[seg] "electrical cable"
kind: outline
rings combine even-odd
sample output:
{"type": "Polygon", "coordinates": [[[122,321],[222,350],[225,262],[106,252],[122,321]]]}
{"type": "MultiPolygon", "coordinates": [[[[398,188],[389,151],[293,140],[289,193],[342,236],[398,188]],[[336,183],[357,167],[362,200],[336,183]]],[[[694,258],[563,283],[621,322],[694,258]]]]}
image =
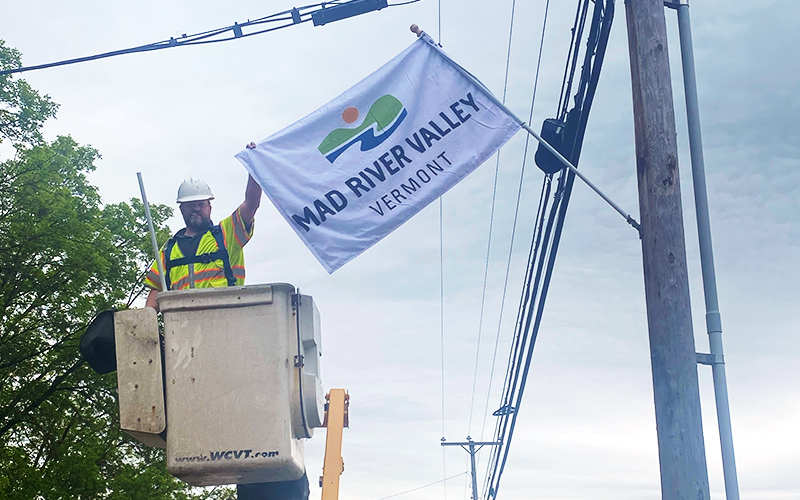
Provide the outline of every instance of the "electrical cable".
{"type": "MultiPolygon", "coordinates": [[[[512,233],[501,300],[501,308],[498,323],[486,402],[481,430],[481,441],[483,439],[488,411],[496,359],[503,316],[512,255],[516,232],[517,222],[528,151],[530,136],[526,136],[525,146],[524,150],[515,210],[514,220],[512,226],[512,233]]],[[[547,0],[545,9],[534,83],[532,91],[531,103],[528,122],[532,121],[535,105],[543,51],[543,47],[549,11],[549,0],[547,0]]],[[[543,222],[545,202],[549,197],[552,176],[544,176],[537,212],[533,238],[535,242],[536,227],[541,227],[543,222]]],[[[489,478],[489,470],[499,448],[493,446],[487,466],[486,478],[489,478]]],[[[518,348],[518,343],[514,349],[509,349],[509,359],[507,365],[506,380],[511,370],[513,352],[518,348]]],[[[534,248],[538,248],[538,242],[534,245],[532,241],[528,262],[532,262],[532,256],[534,248]]],[[[499,431],[500,419],[495,426],[495,435],[499,431]]],[[[488,480],[484,484],[484,496],[488,487],[488,480]]],[[[504,382],[502,393],[506,392],[507,382],[504,382]]],[[[519,307],[517,323],[523,307],[519,307]]],[[[526,270],[528,276],[531,270],[526,270]]]]}
{"type": "MultiPolygon", "coordinates": [[[[439,212],[440,274],[440,330],[441,352],[441,419],[442,435],[441,440],[445,441],[445,369],[444,346],[444,310],[443,289],[444,285],[443,274],[443,196],[439,196],[439,212]]],[[[438,0],[438,32],[439,44],[441,44],[441,31],[442,17],[441,0],[438,0]]],[[[446,477],[446,458],[445,447],[441,447],[442,451],[443,477],[446,477]]],[[[444,500],[447,500],[447,487],[444,479],[443,484],[444,500]]]]}
{"type": "Polygon", "coordinates": [[[496,494],[499,478],[504,470],[508,455],[509,447],[516,421],[516,417],[520,404],[520,388],[524,388],[523,381],[526,373],[520,371],[526,351],[530,352],[535,341],[535,336],[531,334],[531,323],[533,319],[534,306],[538,295],[544,269],[545,258],[548,254],[548,249],[551,243],[552,230],[555,222],[556,208],[561,201],[564,183],[562,174],[559,178],[554,200],[548,211],[543,211],[539,226],[532,258],[529,264],[529,272],[527,281],[527,288],[517,327],[517,340],[512,368],[503,406],[506,410],[501,417],[501,430],[498,434],[504,437],[504,445],[494,457],[495,466],[491,483],[496,486],[490,488],[490,495],[496,494]],[[544,217],[548,212],[547,222],[544,226],[544,217]],[[502,460],[499,458],[502,451],[502,460]]]}
{"type": "MultiPolygon", "coordinates": [[[[521,392],[517,387],[524,388],[524,377],[528,371],[520,372],[524,354],[532,351],[531,347],[535,341],[535,332],[531,332],[530,328],[533,318],[534,304],[537,297],[544,269],[544,264],[551,238],[556,212],[554,208],[560,203],[563,184],[563,173],[560,178],[555,198],[550,208],[549,215],[544,231],[540,225],[536,248],[532,256],[538,258],[536,264],[531,266],[531,272],[535,268],[533,284],[528,291],[527,306],[518,326],[518,331],[522,334],[518,343],[519,348],[515,357],[515,368],[513,372],[513,379],[509,385],[506,405],[514,409],[504,416],[503,436],[509,435],[503,446],[503,457],[496,474],[498,478],[502,475],[506,464],[509,450],[508,444],[513,436],[513,432],[520,401],[521,392]],[[539,245],[540,241],[546,242],[544,248],[539,245]],[[511,421],[509,426],[508,417],[510,413],[511,421]],[[524,325],[521,323],[524,318],[524,325]]],[[[494,487],[495,494],[498,489],[494,487]]]]}
{"type": "MultiPolygon", "coordinates": [[[[442,435],[441,440],[445,440],[445,368],[444,345],[444,327],[443,274],[443,200],[441,196],[439,198],[439,225],[440,247],[440,329],[441,351],[441,410],[442,420],[441,424],[442,430],[442,435]]],[[[443,472],[443,476],[446,476],[446,454],[443,446],[442,448],[443,472]]],[[[444,485],[444,499],[446,500],[447,496],[446,484],[444,485]]]]}
{"type": "Polygon", "coordinates": [[[311,430],[308,425],[306,417],[305,400],[303,389],[304,370],[303,369],[304,364],[303,355],[303,345],[301,339],[301,314],[302,296],[298,287],[292,297],[295,320],[297,350],[297,354],[295,358],[295,366],[298,370],[298,384],[301,421],[305,438],[311,438],[311,430]]]}
{"type": "MultiPolygon", "coordinates": [[[[552,175],[547,175],[544,179],[538,208],[528,256],[525,277],[517,315],[514,340],[509,351],[509,358],[502,392],[502,401],[509,401],[512,389],[511,385],[514,380],[513,376],[521,348],[522,337],[519,333],[522,324],[526,306],[530,300],[531,286],[530,286],[534,271],[534,266],[541,243],[542,233],[546,216],[547,200],[549,199],[552,186],[552,175]]],[[[510,404],[506,404],[492,414],[500,417],[496,423],[495,430],[495,436],[504,436],[507,423],[505,415],[515,410],[510,404]]],[[[488,478],[492,463],[496,463],[500,447],[494,446],[492,450],[487,471],[488,478]]],[[[488,480],[484,486],[484,491],[490,488],[488,480]]]]}
{"type": "Polygon", "coordinates": [[[566,83],[571,74],[574,74],[574,66],[570,72],[570,68],[571,57],[575,46],[575,42],[580,36],[577,31],[581,12],[580,7],[576,11],[576,15],[571,32],[571,40],[567,60],[566,59],[564,74],[562,82],[562,89],[560,94],[559,103],[557,107],[558,113],[562,113],[562,105],[566,106],[565,98],[568,98],[568,93],[565,93],[566,83]]]}
{"type": "MultiPolygon", "coordinates": [[[[201,45],[224,42],[254,36],[310,21],[315,13],[322,12],[326,7],[341,6],[361,0],[334,0],[325,2],[298,7],[280,12],[254,20],[249,20],[243,23],[237,23],[233,25],[189,35],[184,34],[179,38],[172,37],[166,40],[125,49],[121,49],[98,54],[32,66],[15,68],[0,71],[0,76],[4,75],[91,61],[121,55],[158,50],[182,46],[201,45]],[[244,33],[242,29],[273,22],[288,22],[288,24],[248,33],[244,33]],[[232,32],[232,36],[208,40],[220,36],[228,32],[232,32]]],[[[409,0],[404,2],[389,4],[386,7],[393,7],[415,3],[422,0],[409,0]]]]}
{"type": "MultiPolygon", "coordinates": [[[[494,440],[502,444],[493,448],[484,489],[487,499],[496,498],[501,478],[506,466],[521,402],[528,379],[535,344],[542,321],[544,309],[566,216],[566,212],[574,183],[575,174],[570,170],[561,169],[558,174],[558,182],[552,203],[547,204],[536,224],[520,304],[501,405],[494,414],[498,417],[494,440]],[[547,213],[547,223],[543,226],[545,213],[547,213]]],[[[583,57],[583,63],[572,110],[567,111],[580,49],[578,41],[582,39],[588,15],[589,0],[579,0],[571,44],[558,109],[558,119],[565,123],[564,152],[574,166],[578,163],[590,109],[596,89],[613,18],[614,0],[596,0],[583,57]]],[[[540,201],[540,205],[550,196],[548,192],[540,201]]]]}
{"type": "MultiPolygon", "coordinates": [[[[523,290],[528,292],[522,294],[520,298],[520,304],[515,322],[516,325],[521,325],[525,305],[529,299],[530,288],[529,284],[533,275],[533,265],[535,261],[535,257],[541,243],[541,229],[544,225],[546,210],[546,202],[549,198],[552,185],[552,175],[546,175],[543,180],[538,208],[527,261],[523,290]]],[[[514,340],[510,349],[506,373],[502,390],[502,401],[508,400],[513,370],[520,348],[521,336],[517,335],[515,330],[514,340]]],[[[500,448],[495,446],[492,449],[487,467],[487,479],[490,474],[491,464],[495,461],[500,448]]],[[[514,409],[508,405],[504,405],[492,414],[501,417],[514,409]]],[[[499,418],[495,425],[495,436],[501,436],[500,428],[505,422],[504,418],[499,418]]],[[[484,496],[489,486],[488,480],[484,485],[484,496]]]]}
{"type": "MultiPolygon", "coordinates": [[[[486,421],[488,415],[489,401],[493,382],[493,378],[505,305],[506,295],[517,226],[519,210],[530,139],[530,135],[526,135],[525,143],[513,221],[503,288],[500,305],[500,310],[496,334],[486,401],[480,439],[483,440],[486,421]]],[[[532,93],[528,123],[532,122],[541,64],[550,0],[547,0],[545,8],[542,31],[537,61],[537,65],[532,93]]],[[[542,184],[542,193],[544,192],[545,184],[542,184]]],[[[541,192],[540,194],[540,211],[541,209],[541,192]]],[[[534,220],[538,220],[539,212],[534,220]]]]}
{"type": "Polygon", "coordinates": [[[441,17],[442,8],[441,7],[441,0],[438,0],[438,14],[437,18],[438,22],[438,33],[437,31],[438,38],[438,42],[441,46],[442,40],[441,17]]]}
{"type": "Polygon", "coordinates": [[[460,473],[437,481],[409,490],[381,498],[377,500],[387,500],[393,498],[426,488],[464,475],[468,475],[468,471],[465,471],[460,473]]]}
{"type": "MultiPolygon", "coordinates": [[[[496,203],[497,185],[499,176],[499,172],[501,148],[496,152],[496,165],[493,186],[491,205],[489,228],[488,233],[484,275],[478,326],[478,332],[476,344],[476,354],[470,407],[468,429],[467,435],[471,435],[471,428],[474,411],[474,406],[480,350],[480,343],[482,331],[482,326],[485,304],[486,291],[488,280],[488,275],[493,229],[493,225],[496,203]]],[[[506,102],[512,42],[516,0],[512,0],[507,52],[503,91],[502,104],[506,102]]]]}
{"type": "MultiPolygon", "coordinates": [[[[578,50],[577,43],[571,48],[575,49],[569,53],[572,55],[571,66],[569,72],[570,77],[568,79],[566,88],[562,90],[563,99],[560,102],[560,106],[558,112],[560,117],[565,114],[569,105],[568,99],[570,94],[578,57],[578,50]]],[[[575,35],[575,40],[576,42],[581,39],[585,25],[586,18],[588,11],[588,2],[584,1],[577,32],[575,35]]],[[[567,65],[569,66],[570,61],[568,58],[567,65]]]]}

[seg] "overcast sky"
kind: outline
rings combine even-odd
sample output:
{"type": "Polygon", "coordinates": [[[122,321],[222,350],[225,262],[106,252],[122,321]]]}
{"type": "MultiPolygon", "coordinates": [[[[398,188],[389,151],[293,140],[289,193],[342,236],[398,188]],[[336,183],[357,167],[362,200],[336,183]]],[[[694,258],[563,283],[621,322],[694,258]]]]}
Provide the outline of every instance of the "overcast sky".
{"type": "MultiPolygon", "coordinates": [[[[315,297],[323,320],[323,381],[326,388],[345,387],[351,393],[351,426],[344,435],[345,472],[340,486],[343,499],[375,500],[466,471],[467,453],[452,447],[442,454],[439,438],[491,437],[513,326],[542,176],[530,161],[526,172],[492,394],[487,396],[524,142],[520,133],[502,150],[472,424],[470,412],[495,162],[494,157],[443,197],[443,242],[445,419],[442,423],[439,208],[436,203],[332,276],[326,273],[265,197],[257,217],[255,235],[246,250],[248,283],[289,282],[315,297]],[[489,407],[485,434],[480,426],[489,407]]],[[[242,201],[247,173],[234,156],[248,142],[262,140],[338,95],[415,41],[407,26],[414,22],[440,40],[448,53],[501,96],[512,1],[442,0],[440,35],[437,1],[427,0],[316,28],[308,24],[232,42],[125,56],[23,74],[23,78],[62,106],[44,130],[49,140],[62,133],[98,148],[103,157],[91,178],[107,203],[139,197],[135,173],[142,171],[151,202],[173,204],[178,184],[189,175],[208,180],[216,196],[213,217],[222,219],[242,201]]],[[[800,149],[795,137],[800,129],[800,59],[796,57],[800,8],[793,1],[729,2],[710,0],[691,4],[710,205],[736,456],[742,499],[800,499],[800,344],[798,340],[800,260],[800,149]]],[[[511,499],[653,499],[661,497],[639,239],[630,227],[583,184],[576,183],[531,372],[500,497],[511,499]]],[[[295,6],[289,1],[108,1],[0,0],[0,39],[23,52],[23,63],[32,65],[144,44],[253,19],[295,6]]],[[[623,6],[620,2],[582,154],[581,169],[624,208],[638,217],[630,79],[623,6]]],[[[688,152],[675,13],[667,10],[695,336],[698,352],[708,352],[688,152]]],[[[519,116],[528,117],[545,1],[519,1],[516,6],[507,103],[519,116]]],[[[533,128],[555,112],[576,1],[551,2],[533,128]]],[[[712,498],[725,498],[710,368],[699,366],[703,419],[712,498]]],[[[399,497],[418,500],[469,498],[464,476],[399,497]]],[[[320,433],[306,445],[308,477],[320,475],[325,433],[320,433]]],[[[173,232],[183,226],[177,216],[170,222],[173,232]]],[[[482,451],[480,482],[487,457],[482,451]]]]}

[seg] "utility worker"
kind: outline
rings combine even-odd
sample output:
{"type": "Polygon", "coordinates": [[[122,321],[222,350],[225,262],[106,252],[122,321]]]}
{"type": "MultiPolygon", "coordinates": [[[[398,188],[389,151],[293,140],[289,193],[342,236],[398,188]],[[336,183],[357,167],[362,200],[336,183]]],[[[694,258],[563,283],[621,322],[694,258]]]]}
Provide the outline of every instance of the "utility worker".
{"type": "MultiPolygon", "coordinates": [[[[245,272],[243,247],[252,237],[255,214],[260,205],[262,189],[250,175],[246,189],[244,202],[229,216],[215,226],[211,220],[211,201],[214,197],[208,184],[201,180],[192,178],[185,180],[178,189],[177,201],[186,226],[175,234],[162,248],[160,253],[168,290],[198,288],[236,286],[244,284],[245,272]]],[[[151,289],[145,305],[158,310],[156,298],[161,288],[158,265],[154,262],[145,279],[145,285],[151,289]]],[[[251,143],[246,147],[254,148],[255,144],[251,143]]]]}
{"type": "MultiPolygon", "coordinates": [[[[252,237],[255,213],[259,207],[262,189],[250,175],[246,189],[244,202],[228,217],[215,226],[211,220],[211,201],[214,197],[207,183],[201,180],[192,178],[185,180],[178,189],[177,201],[186,226],[175,234],[162,248],[160,254],[165,272],[166,283],[169,290],[216,287],[237,286],[244,284],[245,273],[243,247],[252,237]]],[[[242,500],[307,500],[309,495],[308,479],[305,473],[299,480],[237,485],[237,499],[242,500]]],[[[145,306],[159,310],[156,298],[161,289],[158,265],[154,262],[145,279],[145,285],[151,288],[145,306]]],[[[251,142],[247,147],[251,149],[257,146],[251,142]]]]}

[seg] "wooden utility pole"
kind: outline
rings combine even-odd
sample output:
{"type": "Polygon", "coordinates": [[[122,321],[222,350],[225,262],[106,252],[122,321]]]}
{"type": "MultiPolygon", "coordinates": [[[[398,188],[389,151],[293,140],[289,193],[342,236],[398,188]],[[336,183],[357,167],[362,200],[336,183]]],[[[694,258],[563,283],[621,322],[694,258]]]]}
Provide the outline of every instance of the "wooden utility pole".
{"type": "Polygon", "coordinates": [[[703,438],[695,347],[692,327],[677,153],[675,122],[663,0],[625,0],[632,83],[633,103],[644,275],[661,477],[662,498],[666,500],[709,500],[708,477],[703,438]]]}

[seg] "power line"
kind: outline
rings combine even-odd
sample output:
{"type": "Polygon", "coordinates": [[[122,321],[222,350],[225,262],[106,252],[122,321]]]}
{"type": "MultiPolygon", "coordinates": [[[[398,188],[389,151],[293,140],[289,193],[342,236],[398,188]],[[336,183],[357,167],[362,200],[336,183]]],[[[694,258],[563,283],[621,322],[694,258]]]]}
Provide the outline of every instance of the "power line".
{"type": "Polygon", "coordinates": [[[317,26],[387,7],[393,7],[418,2],[422,0],[410,0],[399,3],[389,4],[387,0],[333,0],[326,2],[294,8],[253,20],[248,20],[242,23],[235,22],[233,25],[190,35],[183,34],[178,38],[171,37],[165,40],[135,47],[49,63],[0,71],[0,76],[4,75],[54,67],[101,59],[115,56],[177,47],[225,42],[257,35],[311,21],[317,26]],[[249,32],[244,31],[266,24],[283,22],[281,25],[249,32]]]}
{"type": "Polygon", "coordinates": [[[387,500],[393,498],[426,488],[437,484],[442,483],[455,478],[469,474],[465,471],[460,473],[437,481],[415,488],[399,493],[377,499],[378,500],[387,500]]]}
{"type": "MultiPolygon", "coordinates": [[[[483,420],[480,439],[483,440],[484,431],[487,419],[495,366],[504,311],[505,301],[515,238],[520,204],[530,138],[530,135],[526,135],[526,140],[524,149],[521,169],[512,227],[512,231],[501,299],[501,305],[498,322],[491,368],[483,420]]],[[[537,62],[537,66],[532,93],[528,123],[532,122],[541,64],[543,48],[549,9],[549,0],[547,0],[544,14],[543,25],[537,62]]],[[[544,190],[544,183],[541,189],[544,190]]],[[[536,219],[538,221],[538,212],[536,219]]]]}
{"type": "MultiPolygon", "coordinates": [[[[558,175],[558,183],[554,199],[547,210],[547,224],[543,228],[544,219],[540,219],[535,230],[515,332],[512,358],[507,375],[501,406],[494,414],[499,416],[495,441],[503,443],[497,453],[492,456],[487,480],[488,498],[496,498],[500,482],[508,457],[521,402],[529,373],[535,344],[542,321],[544,307],[552,276],[575,176],[572,170],[561,169],[558,175]]],[[[557,121],[563,123],[560,149],[575,166],[579,159],[589,113],[598,82],[614,12],[614,0],[595,1],[586,47],[583,53],[583,63],[572,110],[567,111],[567,101],[570,94],[580,49],[576,42],[581,39],[586,22],[586,14],[590,0],[579,0],[576,22],[567,63],[567,74],[562,82],[562,91],[557,121]]]]}
{"type": "MultiPolygon", "coordinates": [[[[443,279],[443,201],[441,195],[439,198],[439,225],[440,247],[440,332],[441,354],[441,420],[442,435],[441,439],[445,440],[445,366],[444,343],[444,313],[443,288],[444,284],[443,279]]],[[[443,471],[443,476],[446,476],[446,455],[443,447],[442,451],[443,471]]],[[[444,486],[444,498],[447,498],[446,483],[444,486]]]]}
{"type": "Polygon", "coordinates": [[[442,38],[441,19],[441,10],[442,12],[441,4],[441,0],[438,0],[438,43],[441,44],[442,42],[442,38]]]}
{"type": "Polygon", "coordinates": [[[514,337],[515,341],[510,352],[511,358],[504,387],[501,407],[495,413],[499,417],[496,429],[496,441],[500,441],[504,444],[494,449],[490,461],[494,468],[485,486],[489,489],[489,497],[494,496],[506,462],[510,437],[505,441],[510,426],[512,435],[514,420],[509,426],[509,415],[516,415],[520,403],[515,397],[518,393],[518,385],[520,381],[520,370],[526,348],[529,344],[530,321],[534,303],[537,297],[543,269],[543,259],[547,252],[555,213],[553,207],[560,201],[564,183],[560,178],[555,199],[549,209],[547,202],[549,198],[552,184],[548,175],[545,179],[543,192],[540,201],[539,216],[532,239],[523,289],[521,296],[514,337]],[[499,456],[504,451],[502,464],[499,456]]]}
{"type": "MultiPolygon", "coordinates": [[[[442,435],[441,440],[445,440],[445,366],[444,343],[444,308],[443,289],[444,285],[443,274],[443,197],[439,196],[439,220],[440,266],[440,325],[441,359],[441,420],[442,435]]],[[[439,45],[442,41],[441,33],[442,15],[441,0],[438,0],[438,14],[437,18],[438,24],[439,45]]],[[[443,476],[446,476],[446,454],[443,446],[442,448],[442,463],[443,467],[442,472],[443,476]]],[[[447,500],[447,493],[446,478],[441,481],[443,484],[444,500],[447,500]]]]}
{"type": "MultiPolygon", "coordinates": [[[[493,229],[493,224],[496,202],[497,185],[498,181],[501,149],[497,151],[496,158],[496,164],[492,195],[489,229],[488,233],[486,258],[479,316],[475,363],[468,427],[468,435],[471,434],[471,428],[474,409],[474,404],[477,380],[480,350],[480,343],[485,302],[493,229]]],[[[502,103],[506,102],[512,40],[515,12],[516,0],[512,0],[511,13],[508,39],[507,56],[505,71],[502,103]]]]}
{"type": "MultiPolygon", "coordinates": [[[[495,342],[483,420],[481,428],[481,440],[483,439],[489,407],[500,334],[502,323],[509,276],[517,225],[530,136],[526,136],[514,215],[512,226],[512,232],[501,300],[501,306],[496,333],[495,342]]],[[[549,0],[547,0],[543,17],[543,24],[537,61],[537,65],[532,93],[528,123],[532,121],[540,72],[544,41],[549,11],[549,0]]],[[[537,213],[534,220],[539,221],[545,206],[546,200],[549,196],[551,176],[546,176],[543,181],[537,213]]],[[[493,448],[488,462],[483,494],[489,486],[488,478],[490,468],[495,456],[499,452],[499,448],[493,448]]],[[[506,377],[508,377],[512,361],[512,352],[510,348],[506,377]]],[[[495,434],[499,429],[500,419],[496,425],[495,434]]],[[[505,392],[506,383],[501,392],[505,392]]],[[[530,251],[533,252],[533,244],[530,251]]],[[[528,259],[531,261],[531,254],[528,259]]]]}

